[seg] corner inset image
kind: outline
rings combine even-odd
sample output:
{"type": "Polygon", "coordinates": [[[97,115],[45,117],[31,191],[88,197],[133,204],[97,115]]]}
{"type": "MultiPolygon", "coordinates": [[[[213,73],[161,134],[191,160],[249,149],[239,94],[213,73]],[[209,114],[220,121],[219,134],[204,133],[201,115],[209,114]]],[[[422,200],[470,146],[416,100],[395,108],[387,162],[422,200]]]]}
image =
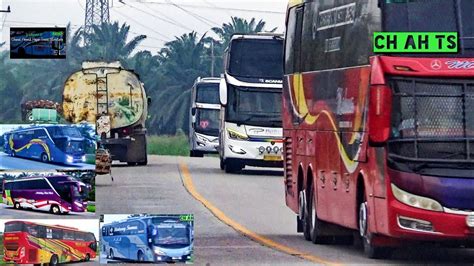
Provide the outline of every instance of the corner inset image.
{"type": "Polygon", "coordinates": [[[67,125],[53,124],[16,124],[0,125],[0,169],[27,170],[45,170],[68,169],[95,170],[95,152],[96,148],[95,127],[91,124],[84,123],[82,124],[67,125]]]}
{"type": "Polygon", "coordinates": [[[34,173],[4,172],[0,174],[0,179],[2,183],[1,189],[3,202],[0,206],[0,216],[4,218],[22,218],[26,216],[43,216],[45,218],[49,217],[48,212],[52,214],[72,214],[72,216],[95,216],[95,175],[93,171],[79,172],[50,172],[34,173]]]}
{"type": "Polygon", "coordinates": [[[176,215],[153,215],[145,214],[117,215],[108,214],[101,216],[101,221],[100,264],[123,262],[141,263],[150,262],[156,263],[163,262],[177,262],[192,263],[194,260],[193,250],[194,230],[194,217],[192,214],[176,215]]]}
{"type": "Polygon", "coordinates": [[[30,264],[48,264],[52,266],[70,262],[79,262],[84,261],[79,265],[96,265],[95,259],[97,252],[98,220],[0,220],[0,241],[4,247],[0,251],[1,263],[30,264]]]}

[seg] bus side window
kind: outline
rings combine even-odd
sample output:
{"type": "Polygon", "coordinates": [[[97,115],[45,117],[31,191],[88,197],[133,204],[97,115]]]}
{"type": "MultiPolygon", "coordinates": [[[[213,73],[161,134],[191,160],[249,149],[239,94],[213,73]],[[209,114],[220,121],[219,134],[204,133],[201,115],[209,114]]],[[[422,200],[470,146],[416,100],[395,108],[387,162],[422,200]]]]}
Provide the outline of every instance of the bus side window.
{"type": "Polygon", "coordinates": [[[46,236],[46,227],[41,225],[39,225],[37,226],[38,230],[38,235],[36,235],[40,238],[45,238],[46,236]]]}
{"type": "Polygon", "coordinates": [[[63,231],[60,229],[53,228],[52,231],[52,238],[55,239],[63,239],[63,231]]]}

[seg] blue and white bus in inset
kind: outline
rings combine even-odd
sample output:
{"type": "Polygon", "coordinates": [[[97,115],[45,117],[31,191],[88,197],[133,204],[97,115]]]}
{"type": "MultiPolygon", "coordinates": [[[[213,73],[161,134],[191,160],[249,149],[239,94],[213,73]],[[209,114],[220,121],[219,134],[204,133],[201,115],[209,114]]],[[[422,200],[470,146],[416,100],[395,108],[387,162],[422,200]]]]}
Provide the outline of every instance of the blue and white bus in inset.
{"type": "Polygon", "coordinates": [[[22,128],[11,131],[4,134],[4,145],[5,153],[13,157],[18,157],[39,160],[46,163],[51,163],[71,164],[82,163],[86,161],[85,144],[85,139],[78,128],[74,126],[64,125],[43,125],[41,126],[29,126],[26,128],[22,128]]]}
{"type": "Polygon", "coordinates": [[[184,262],[192,260],[194,232],[192,215],[144,215],[146,216],[131,217],[125,220],[111,223],[103,225],[101,229],[102,239],[102,250],[106,255],[108,259],[117,259],[147,262],[165,262],[180,261],[184,262]]]}

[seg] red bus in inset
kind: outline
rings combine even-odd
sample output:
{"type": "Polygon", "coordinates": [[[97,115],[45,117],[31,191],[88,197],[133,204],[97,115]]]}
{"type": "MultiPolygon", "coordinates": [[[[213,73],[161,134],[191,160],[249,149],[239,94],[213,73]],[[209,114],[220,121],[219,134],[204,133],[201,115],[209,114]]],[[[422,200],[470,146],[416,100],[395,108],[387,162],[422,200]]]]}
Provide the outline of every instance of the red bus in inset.
{"type": "Polygon", "coordinates": [[[356,234],[361,239],[367,255],[372,258],[389,256],[393,246],[412,241],[454,242],[464,247],[474,244],[474,30],[471,19],[474,8],[473,1],[444,0],[440,1],[384,1],[372,0],[354,1],[292,0],[288,8],[285,50],[285,70],[283,100],[283,115],[286,204],[297,214],[298,232],[303,232],[306,239],[318,243],[325,243],[331,236],[356,234]],[[459,32],[459,54],[373,54],[373,33],[378,31],[459,32]]]}
{"type": "Polygon", "coordinates": [[[56,225],[52,226],[23,221],[11,221],[5,223],[5,229],[3,237],[4,253],[4,261],[19,264],[36,264],[49,263],[49,265],[56,265],[60,263],[79,261],[88,261],[96,257],[97,243],[96,239],[93,233],[80,231],[74,228],[56,225]]]}

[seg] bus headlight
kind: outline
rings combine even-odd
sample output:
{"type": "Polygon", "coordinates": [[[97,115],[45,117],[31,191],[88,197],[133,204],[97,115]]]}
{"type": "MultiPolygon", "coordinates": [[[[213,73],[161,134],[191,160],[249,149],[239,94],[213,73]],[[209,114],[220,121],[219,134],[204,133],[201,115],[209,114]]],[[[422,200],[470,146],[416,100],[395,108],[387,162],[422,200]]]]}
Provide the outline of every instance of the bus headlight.
{"type": "Polygon", "coordinates": [[[248,140],[249,138],[245,134],[239,133],[235,131],[231,130],[227,130],[228,132],[228,134],[230,139],[239,140],[248,140]]]}
{"type": "Polygon", "coordinates": [[[443,208],[440,203],[432,199],[420,196],[415,195],[402,190],[393,184],[391,184],[392,191],[396,199],[405,204],[413,207],[432,211],[442,212],[443,208]]]}
{"type": "Polygon", "coordinates": [[[155,254],[161,256],[165,256],[166,254],[165,252],[158,248],[154,248],[154,250],[155,254]]]}
{"type": "Polygon", "coordinates": [[[66,161],[69,163],[73,163],[73,157],[69,155],[66,156],[66,161]]]}

